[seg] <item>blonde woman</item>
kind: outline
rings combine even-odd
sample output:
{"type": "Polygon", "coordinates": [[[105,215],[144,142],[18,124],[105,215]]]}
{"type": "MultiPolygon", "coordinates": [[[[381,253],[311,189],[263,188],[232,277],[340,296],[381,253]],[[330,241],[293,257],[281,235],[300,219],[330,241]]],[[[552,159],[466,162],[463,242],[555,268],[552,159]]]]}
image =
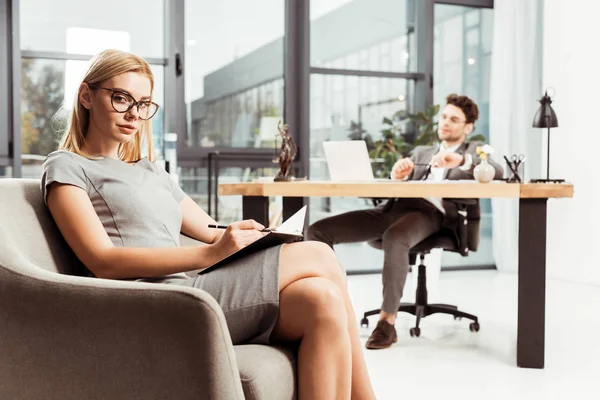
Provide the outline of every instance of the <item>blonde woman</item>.
{"type": "Polygon", "coordinates": [[[96,278],[127,279],[197,287],[207,291],[218,301],[224,312],[234,344],[247,343],[299,342],[298,363],[298,390],[300,399],[373,399],[374,395],[364,361],[354,313],[348,296],[345,280],[334,254],[326,245],[316,242],[302,242],[271,248],[191,279],[184,272],[204,268],[260,237],[263,226],[252,220],[236,222],[223,231],[207,228],[215,222],[169,178],[165,171],[154,163],[150,120],[160,107],[152,101],[154,78],[148,63],[136,55],[108,49],[94,57],[79,89],[69,123],[57,151],[50,154],[43,165],[42,189],[45,201],[60,231],[74,252],[96,278]],[[180,232],[207,244],[193,247],[179,247],[180,232]],[[148,157],[141,158],[142,144],[146,142],[148,157]]]}

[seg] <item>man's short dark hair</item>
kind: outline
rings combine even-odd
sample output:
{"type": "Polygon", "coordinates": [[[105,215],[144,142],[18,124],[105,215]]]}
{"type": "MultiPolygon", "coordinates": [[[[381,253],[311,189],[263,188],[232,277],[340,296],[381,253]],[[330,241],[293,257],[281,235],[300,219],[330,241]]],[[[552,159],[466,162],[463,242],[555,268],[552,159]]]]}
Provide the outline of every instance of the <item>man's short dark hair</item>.
{"type": "Polygon", "coordinates": [[[451,94],[446,97],[446,102],[457,107],[461,109],[465,115],[466,119],[466,123],[473,123],[477,120],[479,116],[479,112],[477,104],[472,100],[469,97],[455,94],[451,94]]]}

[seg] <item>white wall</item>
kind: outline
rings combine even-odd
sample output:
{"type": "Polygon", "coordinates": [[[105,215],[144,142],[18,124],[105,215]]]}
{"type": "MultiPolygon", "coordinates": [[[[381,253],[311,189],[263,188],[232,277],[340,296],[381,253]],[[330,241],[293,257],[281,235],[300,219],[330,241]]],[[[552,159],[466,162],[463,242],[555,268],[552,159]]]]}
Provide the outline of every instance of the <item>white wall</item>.
{"type": "Polygon", "coordinates": [[[598,39],[600,35],[600,25],[597,17],[600,13],[600,2],[588,0],[544,0],[544,34],[543,79],[544,87],[554,87],[556,92],[552,105],[558,116],[559,127],[551,130],[550,176],[558,178],[563,177],[574,184],[576,196],[572,199],[550,200],[548,210],[547,273],[549,277],[596,284],[600,285],[600,217],[599,160],[600,130],[598,117],[600,104],[600,65],[598,61],[598,39]]]}

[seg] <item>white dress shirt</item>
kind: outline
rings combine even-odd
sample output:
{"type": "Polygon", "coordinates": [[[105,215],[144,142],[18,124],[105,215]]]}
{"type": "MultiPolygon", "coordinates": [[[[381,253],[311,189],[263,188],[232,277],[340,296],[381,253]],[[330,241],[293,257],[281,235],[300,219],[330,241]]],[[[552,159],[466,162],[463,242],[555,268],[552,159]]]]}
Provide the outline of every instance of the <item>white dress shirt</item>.
{"type": "MultiPolygon", "coordinates": [[[[442,182],[444,179],[446,168],[436,167],[431,167],[431,170],[426,180],[427,181],[442,182]]],[[[426,197],[425,199],[435,206],[439,210],[445,215],[445,210],[442,203],[442,198],[434,197],[426,197]]],[[[464,154],[465,159],[463,165],[459,166],[458,168],[465,171],[470,169],[472,165],[472,158],[470,154],[464,154]]],[[[461,144],[456,145],[449,148],[445,148],[443,143],[439,145],[438,150],[435,154],[439,153],[442,149],[448,152],[455,152],[459,148],[461,144]]],[[[393,175],[391,179],[395,179],[393,175]]],[[[404,180],[408,179],[406,177],[404,180]]]]}

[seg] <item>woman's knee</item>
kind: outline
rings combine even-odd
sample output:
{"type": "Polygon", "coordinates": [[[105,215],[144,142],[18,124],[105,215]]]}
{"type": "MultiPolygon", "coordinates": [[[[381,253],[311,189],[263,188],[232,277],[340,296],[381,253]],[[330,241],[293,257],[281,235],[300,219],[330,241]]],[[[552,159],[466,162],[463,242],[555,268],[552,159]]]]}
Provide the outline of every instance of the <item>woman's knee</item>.
{"type": "Polygon", "coordinates": [[[344,300],[341,291],[339,287],[330,281],[325,279],[316,279],[311,286],[311,290],[307,290],[305,299],[306,305],[305,310],[310,313],[313,323],[320,327],[326,326],[346,328],[348,323],[344,300]]]}
{"type": "Polygon", "coordinates": [[[315,262],[323,272],[324,276],[325,277],[332,280],[337,283],[345,281],[345,274],[332,248],[323,243],[314,241],[307,241],[307,246],[311,247],[306,250],[316,257],[315,262]]]}
{"type": "Polygon", "coordinates": [[[293,243],[285,246],[283,250],[281,260],[280,289],[284,288],[289,284],[298,280],[311,277],[317,277],[329,279],[341,287],[345,284],[345,275],[332,249],[323,243],[312,241],[303,241],[305,242],[293,243]]]}

